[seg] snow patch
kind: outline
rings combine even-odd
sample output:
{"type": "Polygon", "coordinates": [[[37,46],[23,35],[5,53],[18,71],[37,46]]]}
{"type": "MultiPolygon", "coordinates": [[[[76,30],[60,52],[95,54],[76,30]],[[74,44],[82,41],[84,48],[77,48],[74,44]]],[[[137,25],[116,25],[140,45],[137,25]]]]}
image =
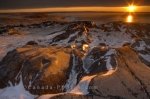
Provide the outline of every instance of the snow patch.
{"type": "Polygon", "coordinates": [[[144,41],[140,41],[139,43],[140,43],[138,47],[137,45],[134,49],[138,51],[144,50],[145,48],[146,47],[147,47],[144,41]]]}
{"type": "Polygon", "coordinates": [[[3,89],[0,89],[0,99],[33,99],[37,96],[31,94],[27,91],[25,89],[23,85],[22,79],[21,79],[18,85],[13,86],[11,85],[13,84],[9,84],[12,86],[10,86],[3,89]]]}
{"type": "Polygon", "coordinates": [[[145,60],[149,62],[150,62],[150,55],[148,54],[145,55],[140,53],[139,55],[145,60]]]}
{"type": "Polygon", "coordinates": [[[74,89],[69,92],[69,93],[83,95],[87,95],[89,93],[88,90],[90,81],[97,75],[93,75],[91,76],[87,76],[83,77],[76,87],[74,89]]]}
{"type": "Polygon", "coordinates": [[[73,54],[73,64],[70,75],[69,74],[69,78],[65,86],[65,88],[68,92],[69,91],[72,89],[74,89],[72,88],[76,85],[77,81],[77,78],[78,74],[75,69],[76,67],[76,58],[73,54]]]}

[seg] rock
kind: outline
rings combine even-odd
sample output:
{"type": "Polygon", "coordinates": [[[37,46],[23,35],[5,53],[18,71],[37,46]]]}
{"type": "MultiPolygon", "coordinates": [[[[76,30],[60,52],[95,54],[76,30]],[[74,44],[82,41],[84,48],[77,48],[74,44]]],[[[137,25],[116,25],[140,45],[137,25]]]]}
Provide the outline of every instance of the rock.
{"type": "Polygon", "coordinates": [[[147,38],[144,39],[143,37],[143,39],[135,41],[131,46],[137,53],[141,61],[145,64],[150,67],[150,39],[145,39],[147,38]]]}
{"type": "Polygon", "coordinates": [[[76,21],[78,22],[73,22],[69,24],[68,25],[63,33],[57,35],[52,39],[52,43],[51,41],[50,44],[54,43],[59,44],[59,42],[63,42],[62,43],[66,42],[68,46],[70,46],[72,42],[73,43],[79,43],[79,45],[82,45],[83,43],[87,43],[91,42],[89,38],[89,28],[94,28],[95,26],[93,22],[87,21],[80,21],[82,22],[78,21],[80,22],[76,21]],[[82,38],[84,39],[79,39],[82,38]]]}
{"type": "Polygon", "coordinates": [[[20,30],[12,29],[8,29],[8,35],[19,35],[24,34],[19,31],[20,30]]]}
{"type": "Polygon", "coordinates": [[[115,50],[111,49],[108,49],[107,46],[102,46],[102,45],[98,47],[95,47],[87,54],[83,60],[83,64],[84,70],[85,70],[87,74],[95,74],[103,72],[108,70],[115,69],[117,65],[117,63],[115,59],[115,50]]]}
{"type": "Polygon", "coordinates": [[[15,78],[19,72],[21,68],[22,64],[24,60],[24,56],[20,54],[19,53],[17,50],[13,50],[13,51],[7,53],[7,54],[2,60],[0,63],[0,88],[3,88],[9,85],[8,82],[11,81],[14,85],[14,82],[16,82],[15,78]]]}
{"type": "Polygon", "coordinates": [[[80,52],[74,50],[73,53],[75,53],[71,55],[71,60],[70,65],[69,69],[70,67],[70,71],[68,72],[69,76],[66,83],[64,87],[65,91],[66,92],[71,91],[79,82],[83,76],[84,75],[83,64],[81,57],[82,59],[81,54],[82,53],[78,53],[80,52]]]}
{"type": "Polygon", "coordinates": [[[121,46],[125,47],[123,46],[130,46],[132,44],[128,42],[126,42],[121,46]]]}
{"type": "Polygon", "coordinates": [[[14,50],[9,52],[3,59],[0,63],[0,88],[5,88],[10,85],[10,81],[14,85],[19,83],[21,79],[26,90],[33,94],[41,95],[46,94],[54,94],[71,91],[74,87],[78,84],[82,77],[86,76],[97,75],[92,80],[88,89],[90,93],[86,96],[80,95],[67,94],[61,95],[53,98],[56,99],[66,99],[70,98],[77,99],[129,99],[150,99],[150,84],[149,67],[145,67],[150,65],[150,54],[149,25],[143,24],[130,24],[122,22],[111,22],[97,26],[95,23],[88,21],[64,22],[46,21],[46,22],[30,24],[31,25],[9,25],[0,28],[3,28],[0,32],[1,33],[5,32],[11,35],[18,35],[23,34],[19,31],[20,27],[23,30],[28,30],[32,32],[38,28],[38,34],[45,29],[60,27],[61,29],[55,29],[49,34],[44,37],[37,39],[43,46],[38,45],[38,43],[34,41],[30,41],[22,47],[18,44],[20,46],[14,50]],[[134,39],[136,41],[133,43],[134,39]]]}
{"type": "Polygon", "coordinates": [[[114,99],[135,99],[149,99],[150,97],[150,85],[149,87],[150,81],[150,73],[149,68],[146,67],[139,59],[136,53],[131,49],[128,46],[118,49],[119,55],[117,58],[118,63],[118,67],[117,68],[114,72],[110,72],[110,71],[105,74],[102,74],[96,77],[92,80],[89,87],[94,89],[90,89],[91,94],[101,96],[108,98],[114,97],[114,99]]]}
{"type": "Polygon", "coordinates": [[[123,23],[124,22],[108,22],[110,23],[102,24],[101,24],[99,28],[105,32],[112,32],[113,31],[118,32],[122,31],[120,29],[123,23]]]}
{"type": "Polygon", "coordinates": [[[7,30],[5,28],[1,27],[0,28],[0,34],[3,34],[7,32],[7,30]]]}
{"type": "MultiPolygon", "coordinates": [[[[8,53],[0,63],[0,88],[3,88],[9,85],[8,83],[9,81],[13,83],[13,84],[17,83],[21,80],[20,77],[21,75],[22,77],[23,83],[26,90],[28,90],[33,94],[37,94],[39,95],[49,93],[58,93],[63,92],[68,89],[65,89],[65,86],[69,78],[69,75],[71,71],[73,65],[78,76],[74,79],[79,79],[81,74],[82,74],[82,64],[80,67],[80,64],[74,65],[73,64],[73,59],[71,58],[73,54],[76,57],[78,57],[71,49],[54,47],[42,47],[38,46],[26,45],[26,46],[19,48],[8,53]]],[[[75,58],[74,61],[78,62],[80,60],[80,56],[77,60],[75,58]]]]}
{"type": "Polygon", "coordinates": [[[28,41],[26,45],[38,45],[38,43],[34,41],[29,41],[29,43],[28,41]]]}
{"type": "MultiPolygon", "coordinates": [[[[82,59],[84,56],[82,52],[77,49],[64,48],[55,46],[45,47],[37,45],[31,45],[30,42],[26,45],[20,48],[18,48],[8,53],[3,59],[0,63],[0,75],[1,73],[0,80],[0,87],[3,88],[7,86],[9,86],[9,82],[12,82],[13,85],[17,84],[21,80],[22,80],[24,85],[25,89],[30,91],[33,94],[37,94],[39,95],[49,93],[58,93],[67,91],[72,89],[78,84],[80,80],[84,75],[100,73],[106,70],[112,69],[116,67],[115,53],[115,50],[109,49],[104,44],[100,44],[100,46],[92,49],[86,57],[85,55],[84,61],[84,65],[82,59]],[[92,60],[98,60],[100,61],[90,62],[93,64],[87,64],[92,60]],[[92,58],[89,60],[90,56],[92,58]],[[19,77],[22,76],[22,79],[19,77]],[[88,74],[87,72],[86,70],[88,70],[88,74]],[[110,68],[107,67],[110,66],[110,68]]],[[[31,43],[35,43],[36,42],[31,42],[31,43]]]]}
{"type": "Polygon", "coordinates": [[[126,23],[122,22],[111,22],[99,25],[100,26],[94,25],[92,24],[96,24],[95,23],[88,21],[76,21],[78,22],[74,22],[66,23],[65,28],[61,31],[55,32],[49,35],[55,34],[56,35],[52,38],[50,38],[49,42],[51,45],[70,46],[73,44],[76,44],[77,48],[84,44],[88,44],[94,46],[98,46],[100,42],[101,43],[105,43],[109,46],[115,47],[122,46],[130,45],[134,42],[131,42],[135,39],[148,38],[149,36],[149,30],[146,28],[144,28],[142,27],[146,25],[139,24],[141,25],[135,24],[130,24],[130,25],[126,23]],[[141,32],[145,34],[146,35],[142,36],[138,33],[141,32]],[[138,31],[137,27],[140,26],[139,30],[138,31]]]}

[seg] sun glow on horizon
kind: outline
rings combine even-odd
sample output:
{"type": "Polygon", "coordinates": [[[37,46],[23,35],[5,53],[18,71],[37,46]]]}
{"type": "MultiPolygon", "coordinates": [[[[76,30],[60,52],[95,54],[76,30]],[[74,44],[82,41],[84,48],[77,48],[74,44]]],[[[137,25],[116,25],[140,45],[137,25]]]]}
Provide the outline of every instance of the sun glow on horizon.
{"type": "Polygon", "coordinates": [[[131,4],[131,5],[124,7],[126,6],[122,7],[103,7],[99,6],[87,7],[89,6],[85,7],[55,7],[39,8],[31,8],[15,9],[0,9],[0,13],[9,13],[24,12],[74,12],[89,11],[104,12],[131,12],[129,13],[138,12],[150,12],[150,6],[136,6],[131,4]]]}
{"type": "Polygon", "coordinates": [[[136,6],[132,4],[133,5],[130,5],[127,7],[127,11],[130,12],[135,12],[137,10],[137,6],[136,6]]]}

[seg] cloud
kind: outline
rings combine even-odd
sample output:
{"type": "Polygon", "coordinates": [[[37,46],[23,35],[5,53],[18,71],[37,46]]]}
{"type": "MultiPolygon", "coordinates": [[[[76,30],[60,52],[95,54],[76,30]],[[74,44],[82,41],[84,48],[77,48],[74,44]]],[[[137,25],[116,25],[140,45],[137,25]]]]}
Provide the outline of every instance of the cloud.
{"type": "MultiPolygon", "coordinates": [[[[37,8],[42,7],[40,8],[47,7],[65,7],[80,6],[126,6],[129,2],[133,2],[133,0],[0,0],[0,9],[11,9],[15,8],[13,9],[24,8],[37,8]]],[[[134,0],[136,1],[135,3],[139,5],[150,5],[150,0],[134,0]]]]}

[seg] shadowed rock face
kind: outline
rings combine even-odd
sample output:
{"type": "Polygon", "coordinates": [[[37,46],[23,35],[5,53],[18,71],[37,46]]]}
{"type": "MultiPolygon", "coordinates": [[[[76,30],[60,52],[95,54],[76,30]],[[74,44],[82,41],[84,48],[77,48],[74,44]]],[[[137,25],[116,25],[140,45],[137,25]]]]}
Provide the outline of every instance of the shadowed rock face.
{"type": "MultiPolygon", "coordinates": [[[[42,38],[35,41],[33,40],[27,43],[26,42],[24,46],[16,48],[12,51],[8,52],[6,56],[2,60],[0,63],[0,88],[4,88],[9,86],[9,81],[13,83],[13,84],[17,83],[22,79],[25,89],[30,91],[31,93],[40,95],[44,94],[48,94],[65,92],[72,89],[78,84],[82,77],[92,75],[97,75],[91,82],[89,88],[89,95],[85,96],[81,96],[75,95],[75,99],[81,98],[85,98],[104,99],[148,99],[150,98],[150,91],[149,87],[150,83],[149,75],[150,71],[148,66],[150,66],[150,35],[149,24],[130,24],[122,22],[112,22],[104,24],[98,25],[93,22],[88,21],[66,22],[53,22],[47,21],[40,24],[35,24],[20,26],[6,26],[3,33],[7,32],[11,28],[15,28],[16,30],[22,28],[34,29],[46,27],[46,28],[51,27],[50,29],[58,26],[61,30],[56,30],[47,34],[45,38],[42,38]],[[45,44],[44,46],[41,44],[45,44]]],[[[61,95],[54,98],[68,99],[74,95],[69,94],[65,95],[61,95]]]]}
{"type": "Polygon", "coordinates": [[[21,68],[22,62],[23,64],[23,56],[19,56],[21,55],[15,50],[14,50],[10,52],[9,52],[6,57],[3,58],[2,62],[0,62],[0,76],[1,74],[0,79],[0,88],[3,88],[9,85],[8,82],[10,79],[13,83],[15,78],[15,77],[19,72],[21,68]]]}
{"type": "Polygon", "coordinates": [[[115,59],[115,50],[111,49],[107,49],[106,46],[101,46],[99,47],[95,47],[87,54],[83,60],[84,65],[83,66],[87,74],[89,73],[91,74],[95,74],[100,72],[100,71],[102,72],[110,70],[115,69],[115,68],[117,65],[117,63],[115,59]]]}

